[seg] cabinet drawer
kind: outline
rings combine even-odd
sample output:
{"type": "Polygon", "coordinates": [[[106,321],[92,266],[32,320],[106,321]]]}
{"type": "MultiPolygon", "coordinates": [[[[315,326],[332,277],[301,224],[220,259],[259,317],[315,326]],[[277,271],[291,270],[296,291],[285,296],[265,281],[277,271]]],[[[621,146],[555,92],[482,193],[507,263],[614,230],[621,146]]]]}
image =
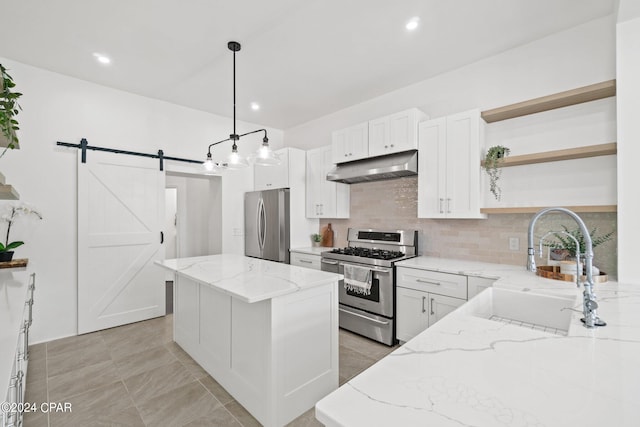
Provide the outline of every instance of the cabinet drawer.
{"type": "Polygon", "coordinates": [[[319,270],[321,270],[321,258],[319,255],[315,255],[303,254],[295,252],[290,252],[290,264],[296,266],[304,267],[319,270]]]}
{"type": "Polygon", "coordinates": [[[407,288],[448,296],[456,298],[467,299],[467,276],[408,268],[404,267],[398,267],[397,272],[397,286],[407,288]]]}

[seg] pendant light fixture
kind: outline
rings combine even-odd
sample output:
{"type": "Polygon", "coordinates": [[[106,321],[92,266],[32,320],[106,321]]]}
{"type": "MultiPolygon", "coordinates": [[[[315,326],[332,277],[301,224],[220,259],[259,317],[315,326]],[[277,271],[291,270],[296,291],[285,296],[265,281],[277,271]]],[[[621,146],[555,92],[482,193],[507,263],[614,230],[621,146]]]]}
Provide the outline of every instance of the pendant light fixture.
{"type": "Polygon", "coordinates": [[[241,137],[260,132],[264,132],[263,142],[261,146],[250,158],[253,163],[268,166],[280,164],[280,157],[269,148],[267,133],[266,129],[260,129],[238,135],[236,131],[236,84],[235,61],[235,55],[241,48],[240,42],[230,41],[227,45],[228,49],[233,52],[233,133],[229,135],[229,138],[209,144],[206,160],[203,164],[205,170],[205,174],[214,174],[219,173],[220,169],[240,169],[249,166],[247,159],[239,155],[238,151],[237,142],[241,137]],[[211,147],[227,141],[233,141],[232,151],[225,161],[221,163],[215,163],[212,158],[211,151],[211,147]]]}

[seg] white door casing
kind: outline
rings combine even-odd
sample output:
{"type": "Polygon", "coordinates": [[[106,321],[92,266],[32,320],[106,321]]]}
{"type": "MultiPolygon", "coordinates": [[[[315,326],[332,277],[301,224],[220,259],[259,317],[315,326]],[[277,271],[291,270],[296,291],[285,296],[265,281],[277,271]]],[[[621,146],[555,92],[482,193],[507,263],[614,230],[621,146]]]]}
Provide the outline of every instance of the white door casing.
{"type": "Polygon", "coordinates": [[[160,241],[164,217],[165,174],[159,168],[158,159],[91,151],[87,153],[87,163],[81,163],[81,152],[78,151],[78,334],[90,332],[160,316],[165,314],[165,277],[161,268],[152,263],[156,260],[164,260],[164,248],[160,241]]]}

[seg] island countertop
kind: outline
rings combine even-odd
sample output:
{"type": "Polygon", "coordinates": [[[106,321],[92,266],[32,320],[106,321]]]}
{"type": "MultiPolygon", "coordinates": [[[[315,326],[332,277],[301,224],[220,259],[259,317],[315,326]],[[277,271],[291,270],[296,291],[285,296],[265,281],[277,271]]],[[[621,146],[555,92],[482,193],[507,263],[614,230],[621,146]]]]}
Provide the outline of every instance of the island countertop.
{"type": "Polygon", "coordinates": [[[207,284],[223,292],[248,303],[253,303],[299,291],[300,290],[322,285],[340,280],[344,277],[338,274],[293,266],[286,264],[253,258],[235,254],[221,254],[207,256],[171,259],[155,263],[178,274],[197,282],[207,284]]]}
{"type": "Polygon", "coordinates": [[[575,296],[568,308],[572,313],[571,325],[566,337],[473,316],[469,308],[474,303],[473,299],[320,401],[316,406],[316,417],[327,426],[382,426],[391,425],[414,426],[637,426],[640,419],[640,292],[640,285],[611,282],[595,285],[600,316],[609,325],[595,329],[586,329],[581,325],[582,310],[581,292],[574,284],[541,278],[521,267],[424,257],[399,262],[397,266],[493,278],[498,278],[493,287],[529,293],[575,296]]]}

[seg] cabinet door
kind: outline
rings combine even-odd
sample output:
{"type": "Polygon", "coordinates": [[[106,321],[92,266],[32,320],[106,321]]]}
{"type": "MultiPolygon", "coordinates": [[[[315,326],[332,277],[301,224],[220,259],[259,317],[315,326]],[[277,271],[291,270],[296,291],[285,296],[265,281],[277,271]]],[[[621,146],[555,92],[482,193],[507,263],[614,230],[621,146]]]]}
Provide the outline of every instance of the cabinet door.
{"type": "Polygon", "coordinates": [[[474,110],[447,117],[446,141],[447,150],[446,163],[446,186],[445,209],[448,218],[479,218],[483,217],[480,213],[480,158],[481,118],[478,110],[474,110]]]}
{"type": "Polygon", "coordinates": [[[417,148],[417,130],[418,110],[414,109],[411,109],[388,116],[389,130],[388,151],[389,153],[409,150],[417,148]]]}
{"type": "MultiPolygon", "coordinates": [[[[321,148],[320,149],[308,150],[306,154],[306,218],[316,218],[321,217],[321,208],[326,190],[323,187],[323,181],[326,181],[326,173],[322,174],[325,170],[324,161],[325,149],[321,148]]],[[[330,147],[328,152],[331,152],[330,147]]]]}
{"type": "Polygon", "coordinates": [[[254,165],[254,188],[256,191],[289,187],[289,171],[288,150],[286,149],[276,151],[280,155],[281,163],[278,165],[270,166],[254,165]]]}
{"type": "Polygon", "coordinates": [[[335,164],[346,162],[350,160],[348,157],[349,150],[347,146],[347,129],[341,129],[343,130],[334,131],[332,134],[332,162],[335,164]]]}
{"type": "Polygon", "coordinates": [[[389,141],[389,115],[375,120],[369,121],[368,127],[369,137],[369,156],[379,156],[390,152],[389,141]]]}
{"type": "Polygon", "coordinates": [[[419,153],[418,160],[419,164],[418,169],[419,173],[418,180],[418,218],[445,218],[446,178],[447,145],[446,140],[446,117],[419,123],[419,141],[418,145],[419,153]]]}
{"type": "Polygon", "coordinates": [[[496,279],[492,279],[479,277],[468,276],[468,298],[469,300],[482,291],[487,288],[492,287],[496,279]]]}
{"type": "Polygon", "coordinates": [[[348,161],[358,160],[369,156],[368,126],[368,122],[366,122],[361,124],[353,126],[347,129],[347,133],[348,161]]]}
{"type": "Polygon", "coordinates": [[[396,316],[397,320],[396,329],[396,335],[398,339],[405,342],[408,341],[427,328],[429,323],[428,304],[429,293],[428,293],[400,287],[396,287],[397,311],[396,316]]]}
{"type": "Polygon", "coordinates": [[[428,326],[433,326],[438,321],[462,305],[467,301],[463,299],[454,298],[436,294],[428,294],[429,302],[428,326]]]}

